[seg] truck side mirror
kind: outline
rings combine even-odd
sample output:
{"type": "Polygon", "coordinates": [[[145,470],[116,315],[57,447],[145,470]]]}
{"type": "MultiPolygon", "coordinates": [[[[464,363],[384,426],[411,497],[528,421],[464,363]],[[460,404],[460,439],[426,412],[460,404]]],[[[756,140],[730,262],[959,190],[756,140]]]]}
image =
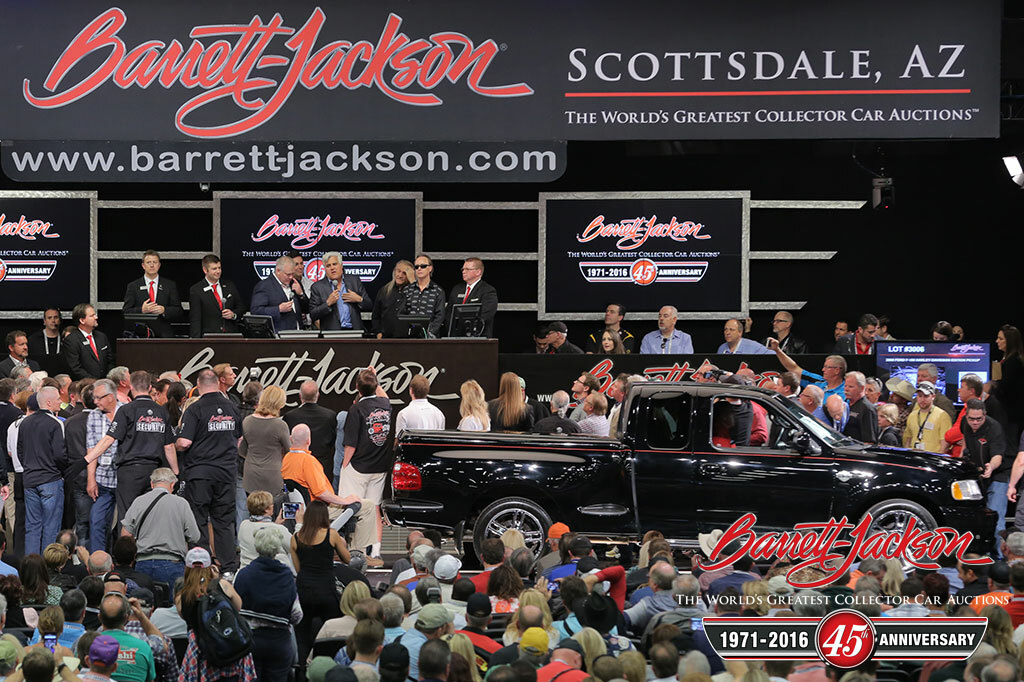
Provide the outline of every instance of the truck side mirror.
{"type": "Polygon", "coordinates": [[[813,438],[806,431],[794,429],[790,429],[790,441],[799,454],[804,455],[819,455],[821,452],[821,448],[813,438]]]}

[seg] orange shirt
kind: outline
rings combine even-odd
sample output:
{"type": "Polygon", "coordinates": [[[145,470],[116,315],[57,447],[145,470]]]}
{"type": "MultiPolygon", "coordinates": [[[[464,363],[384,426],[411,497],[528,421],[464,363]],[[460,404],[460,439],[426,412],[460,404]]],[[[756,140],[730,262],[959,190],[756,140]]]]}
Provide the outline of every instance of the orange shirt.
{"type": "Polygon", "coordinates": [[[980,615],[981,610],[986,606],[994,604],[1001,606],[1005,609],[1012,598],[1012,593],[1004,591],[995,591],[979,595],[970,602],[970,606],[974,611],[980,615]]]}
{"type": "Polygon", "coordinates": [[[285,455],[282,461],[282,477],[287,480],[292,480],[305,487],[315,499],[326,493],[333,493],[333,487],[327,478],[319,461],[309,451],[298,451],[292,450],[285,455]]]}

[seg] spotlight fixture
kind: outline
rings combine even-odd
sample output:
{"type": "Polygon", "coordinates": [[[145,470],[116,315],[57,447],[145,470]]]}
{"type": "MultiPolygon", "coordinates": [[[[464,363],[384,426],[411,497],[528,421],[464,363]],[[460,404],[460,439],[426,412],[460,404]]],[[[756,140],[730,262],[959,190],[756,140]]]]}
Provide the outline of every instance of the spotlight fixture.
{"type": "Polygon", "coordinates": [[[894,180],[890,177],[876,177],[872,179],[872,208],[878,210],[887,210],[894,207],[895,199],[894,180]]]}
{"type": "Polygon", "coordinates": [[[1016,156],[1007,156],[1003,158],[1004,164],[1013,182],[1023,189],[1024,187],[1024,170],[1021,163],[1020,157],[1016,156]]]}

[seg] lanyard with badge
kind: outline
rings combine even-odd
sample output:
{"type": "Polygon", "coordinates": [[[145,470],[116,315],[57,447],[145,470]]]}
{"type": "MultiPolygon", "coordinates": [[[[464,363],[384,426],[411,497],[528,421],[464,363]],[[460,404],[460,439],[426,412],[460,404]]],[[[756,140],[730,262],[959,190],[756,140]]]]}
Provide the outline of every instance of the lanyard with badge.
{"type": "Polygon", "coordinates": [[[914,448],[922,450],[925,449],[922,440],[925,429],[928,428],[928,422],[932,413],[933,413],[935,408],[932,408],[927,414],[924,420],[920,425],[914,448]]]}

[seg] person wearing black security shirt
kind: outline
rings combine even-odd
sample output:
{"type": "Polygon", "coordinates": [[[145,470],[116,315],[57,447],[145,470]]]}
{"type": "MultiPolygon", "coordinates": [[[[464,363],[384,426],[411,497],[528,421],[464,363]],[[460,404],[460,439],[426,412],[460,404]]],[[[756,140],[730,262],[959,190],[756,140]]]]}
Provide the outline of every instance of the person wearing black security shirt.
{"type": "Polygon", "coordinates": [[[7,334],[6,343],[9,353],[8,357],[0,362],[0,378],[9,378],[15,368],[28,367],[34,372],[41,369],[37,362],[28,359],[28,342],[26,333],[17,329],[7,334]]]}
{"type": "Polygon", "coordinates": [[[986,506],[997,513],[996,535],[1004,529],[1007,504],[1007,492],[1013,458],[1008,456],[1006,439],[1002,428],[996,420],[987,416],[984,401],[973,398],[967,401],[965,415],[961,425],[964,448],[962,457],[978,468],[983,486],[987,483],[986,506]]]}
{"type": "Polygon", "coordinates": [[[104,378],[114,365],[113,346],[102,332],[96,331],[98,324],[98,316],[94,306],[84,303],[75,306],[72,313],[72,320],[78,327],[69,333],[64,341],[63,353],[70,370],[70,375],[73,381],[89,377],[94,378],[104,378]]]}
{"type": "Polygon", "coordinates": [[[44,327],[35,332],[28,337],[29,354],[37,356],[60,356],[62,348],[62,336],[60,332],[61,318],[60,310],[56,308],[46,308],[44,312],[44,327]]]}
{"type": "Polygon", "coordinates": [[[142,259],[143,277],[130,282],[127,286],[122,309],[124,314],[155,314],[159,317],[147,326],[157,338],[172,338],[174,334],[170,322],[178,320],[183,313],[176,282],[159,275],[161,262],[159,253],[152,249],[145,252],[142,259]]]}
{"type": "MultiPolygon", "coordinates": [[[[371,367],[358,372],[357,389],[361,398],[350,408],[344,427],[344,457],[340,474],[339,495],[354,495],[374,503],[376,519],[376,540],[368,557],[368,564],[375,567],[384,564],[379,556],[382,534],[382,527],[379,506],[382,499],[385,480],[394,463],[391,405],[386,393],[379,385],[375,369],[371,367]]],[[[358,550],[365,551],[365,547],[357,546],[358,550]]]]}
{"type": "Polygon", "coordinates": [[[205,277],[189,289],[189,301],[190,337],[198,338],[208,333],[239,333],[238,321],[246,311],[245,304],[240,295],[236,286],[230,281],[221,277],[222,267],[219,257],[214,254],[208,254],[201,260],[205,277]]]}
{"type": "Polygon", "coordinates": [[[96,461],[116,440],[118,444],[116,461],[117,479],[116,499],[118,518],[122,518],[136,497],[145,493],[150,486],[150,474],[162,465],[165,458],[174,474],[178,474],[178,464],[170,418],[166,408],[159,405],[150,397],[151,377],[147,371],[135,371],[130,376],[132,401],[118,409],[105,436],[87,453],[86,462],[96,461]]]}
{"type": "Polygon", "coordinates": [[[636,339],[634,335],[620,326],[625,314],[625,307],[617,302],[607,305],[604,319],[605,325],[603,329],[592,333],[587,337],[585,348],[586,354],[603,354],[601,341],[605,331],[617,333],[622,341],[624,353],[635,353],[636,339]]]}
{"type": "Polygon", "coordinates": [[[184,496],[191,507],[202,536],[200,545],[207,548],[211,545],[207,525],[212,522],[216,555],[224,570],[233,571],[237,566],[235,520],[235,487],[238,453],[238,442],[242,435],[242,421],[240,413],[233,403],[220,392],[218,377],[212,370],[204,369],[198,374],[197,381],[200,398],[185,410],[176,445],[178,450],[186,451],[181,458],[182,479],[185,483],[184,496]]]}
{"type": "Polygon", "coordinates": [[[446,334],[452,313],[452,306],[458,304],[477,304],[481,305],[480,318],[483,323],[483,330],[481,336],[485,338],[493,338],[494,321],[498,307],[498,298],[496,290],[493,286],[482,280],[484,269],[484,263],[478,258],[469,258],[464,261],[461,274],[466,285],[454,287],[451,292],[448,300],[447,315],[442,332],[446,334]]]}

